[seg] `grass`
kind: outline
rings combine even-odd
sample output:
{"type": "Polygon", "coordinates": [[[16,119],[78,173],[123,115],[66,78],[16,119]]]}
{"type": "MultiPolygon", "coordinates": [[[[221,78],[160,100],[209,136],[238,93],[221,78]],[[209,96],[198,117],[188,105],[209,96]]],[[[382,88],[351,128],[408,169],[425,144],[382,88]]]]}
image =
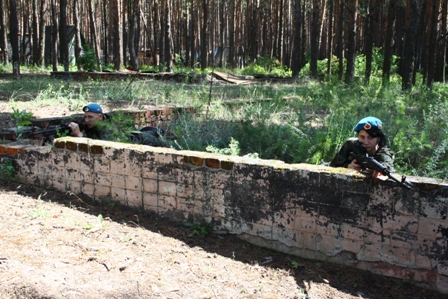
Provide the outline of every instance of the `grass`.
{"type": "Polygon", "coordinates": [[[66,105],[71,111],[78,112],[84,104],[92,101],[111,104],[120,102],[121,107],[134,109],[146,105],[192,106],[201,111],[194,116],[183,115],[171,123],[169,129],[177,138],[169,144],[173,148],[224,153],[257,156],[264,159],[276,159],[291,163],[304,163],[319,164],[330,160],[346,139],[354,135],[353,128],[359,119],[369,115],[382,119],[389,144],[396,155],[396,169],[401,174],[444,178],[448,177],[448,89],[446,84],[434,84],[432,89],[417,85],[412,91],[402,91],[398,77],[393,77],[389,85],[384,86],[378,78],[372,78],[370,85],[360,84],[345,85],[331,78],[321,81],[311,80],[304,76],[292,84],[262,84],[243,86],[224,84],[220,85],[176,83],[147,80],[104,81],[92,80],[81,82],[55,80],[47,76],[38,75],[22,80],[0,80],[0,90],[12,90],[7,96],[14,109],[30,108],[38,106],[66,105]],[[232,101],[241,103],[229,105],[232,101]]]}

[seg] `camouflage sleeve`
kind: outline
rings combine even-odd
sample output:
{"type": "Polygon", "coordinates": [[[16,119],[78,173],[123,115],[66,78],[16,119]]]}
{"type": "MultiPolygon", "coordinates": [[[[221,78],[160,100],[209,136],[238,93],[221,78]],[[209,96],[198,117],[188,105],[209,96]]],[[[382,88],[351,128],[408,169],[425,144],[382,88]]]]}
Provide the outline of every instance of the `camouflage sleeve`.
{"type": "Polygon", "coordinates": [[[394,165],[394,154],[391,149],[387,147],[383,147],[377,151],[373,157],[376,160],[387,168],[392,172],[395,172],[394,165]]]}
{"type": "Polygon", "coordinates": [[[346,141],[338,152],[334,157],[330,163],[329,166],[334,167],[348,167],[348,166],[351,162],[353,160],[349,153],[353,151],[353,150],[357,141],[357,139],[355,138],[351,138],[346,141]]]}

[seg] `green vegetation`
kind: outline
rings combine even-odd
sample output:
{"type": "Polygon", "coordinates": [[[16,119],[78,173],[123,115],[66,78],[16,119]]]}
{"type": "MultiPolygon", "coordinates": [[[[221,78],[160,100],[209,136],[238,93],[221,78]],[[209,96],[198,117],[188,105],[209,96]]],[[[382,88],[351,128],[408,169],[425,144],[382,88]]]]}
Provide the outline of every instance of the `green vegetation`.
{"type": "Polygon", "coordinates": [[[23,132],[22,131],[23,127],[27,126],[32,124],[31,120],[34,118],[32,112],[28,112],[25,110],[20,111],[17,109],[13,109],[12,118],[16,121],[17,131],[17,138],[20,139],[23,132]]]}
{"type": "Polygon", "coordinates": [[[182,222],[183,226],[188,227],[190,231],[190,233],[188,234],[188,238],[189,237],[197,236],[204,237],[210,234],[211,230],[211,226],[210,224],[206,224],[202,225],[198,223],[182,222]]]}
{"type": "MultiPolygon", "coordinates": [[[[172,148],[203,151],[231,155],[238,155],[280,160],[290,163],[305,163],[318,164],[329,161],[347,138],[353,136],[353,128],[359,119],[370,115],[378,117],[383,121],[388,143],[396,155],[396,169],[400,174],[444,178],[448,177],[448,89],[446,84],[434,83],[431,90],[424,86],[415,86],[412,91],[402,91],[400,78],[393,73],[388,84],[384,85],[380,76],[381,55],[375,52],[372,76],[369,84],[365,84],[363,76],[363,55],[357,57],[356,84],[346,85],[326,74],[326,61],[320,61],[318,67],[320,80],[311,80],[306,76],[307,66],[293,84],[265,83],[250,85],[211,84],[206,81],[197,84],[168,82],[149,80],[102,81],[92,80],[84,82],[54,80],[48,76],[38,76],[20,80],[4,80],[0,82],[0,90],[13,90],[8,95],[17,115],[22,101],[26,107],[39,106],[65,105],[77,114],[86,103],[93,101],[120,109],[139,109],[144,106],[155,105],[180,106],[194,106],[198,112],[194,114],[182,114],[165,128],[174,138],[169,144],[172,148]]],[[[239,74],[259,73],[288,75],[288,71],[274,61],[261,57],[257,62],[232,73],[239,74]]],[[[120,124],[116,126],[120,131],[115,133],[115,140],[125,141],[128,132],[123,130],[132,122],[128,119],[118,117],[120,124]]],[[[197,71],[187,70],[191,73],[201,72],[210,74],[210,70],[197,71]]],[[[332,69],[337,72],[337,62],[332,69]]]]}
{"type": "Polygon", "coordinates": [[[14,166],[12,160],[8,159],[4,159],[2,163],[0,163],[0,179],[4,181],[10,181],[14,178],[15,174],[16,171],[14,166]]]}

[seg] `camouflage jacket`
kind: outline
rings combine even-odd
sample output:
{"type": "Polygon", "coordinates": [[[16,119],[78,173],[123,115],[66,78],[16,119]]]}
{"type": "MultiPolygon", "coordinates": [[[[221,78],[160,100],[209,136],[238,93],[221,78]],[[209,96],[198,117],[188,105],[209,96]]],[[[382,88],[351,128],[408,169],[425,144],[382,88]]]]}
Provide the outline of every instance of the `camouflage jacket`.
{"type": "MultiPolygon", "coordinates": [[[[328,166],[335,167],[343,167],[347,168],[352,161],[354,157],[351,157],[350,153],[355,150],[358,142],[358,138],[349,138],[334,157],[328,166]]],[[[394,154],[388,146],[379,148],[373,156],[374,159],[388,168],[391,172],[395,172],[394,165],[394,154]]]]}

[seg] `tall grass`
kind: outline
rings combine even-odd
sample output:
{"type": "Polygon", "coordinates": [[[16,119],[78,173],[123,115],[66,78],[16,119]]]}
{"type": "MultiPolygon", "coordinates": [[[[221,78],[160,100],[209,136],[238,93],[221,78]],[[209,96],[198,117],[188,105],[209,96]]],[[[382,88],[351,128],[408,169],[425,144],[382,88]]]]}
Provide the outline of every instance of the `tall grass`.
{"type": "Polygon", "coordinates": [[[142,105],[195,106],[200,112],[194,116],[185,114],[172,122],[167,130],[175,138],[169,143],[172,148],[203,151],[210,150],[215,152],[249,154],[265,159],[276,159],[291,163],[307,163],[318,164],[329,161],[348,137],[354,136],[353,128],[360,118],[371,115],[378,117],[383,121],[388,143],[396,155],[396,170],[402,174],[446,178],[448,174],[448,89],[446,84],[434,84],[432,90],[418,85],[411,92],[402,91],[398,80],[394,76],[387,87],[375,76],[369,85],[361,84],[346,85],[330,78],[324,81],[309,80],[304,76],[292,84],[272,84],[266,83],[247,86],[232,85],[225,83],[211,85],[207,82],[198,84],[172,83],[150,80],[98,81],[77,82],[56,80],[48,77],[38,76],[20,80],[0,80],[0,89],[16,109],[30,109],[31,105],[50,106],[57,102],[77,112],[87,102],[107,103],[110,107],[119,102],[121,108],[137,108],[142,105]]]}

